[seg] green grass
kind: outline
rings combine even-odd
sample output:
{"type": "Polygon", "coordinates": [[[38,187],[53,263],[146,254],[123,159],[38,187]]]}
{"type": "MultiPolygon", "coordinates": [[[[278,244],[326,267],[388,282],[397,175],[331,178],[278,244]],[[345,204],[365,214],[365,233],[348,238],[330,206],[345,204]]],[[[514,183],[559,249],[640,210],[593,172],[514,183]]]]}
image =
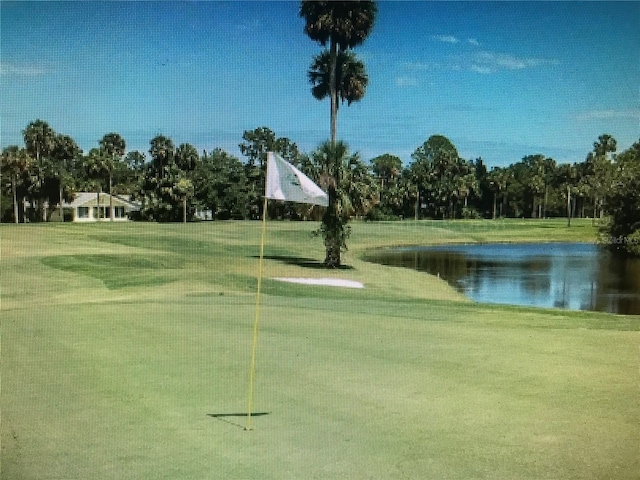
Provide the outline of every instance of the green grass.
{"type": "Polygon", "coordinates": [[[311,234],[318,224],[278,222],[268,223],[254,405],[253,431],[244,431],[247,395],[251,329],[253,320],[260,235],[259,222],[206,223],[183,225],[127,224],[1,226],[2,254],[2,386],[1,397],[2,479],[426,479],[638,479],[640,435],[638,317],[473,304],[442,281],[422,273],[363,262],[365,251],[383,246],[455,242],[540,241],[593,241],[596,233],[589,221],[577,222],[568,230],[563,221],[427,222],[354,223],[345,269],[329,272],[316,267],[323,257],[322,241],[311,234]],[[365,290],[286,284],[269,279],[278,276],[328,276],[363,281],[365,290]]]}

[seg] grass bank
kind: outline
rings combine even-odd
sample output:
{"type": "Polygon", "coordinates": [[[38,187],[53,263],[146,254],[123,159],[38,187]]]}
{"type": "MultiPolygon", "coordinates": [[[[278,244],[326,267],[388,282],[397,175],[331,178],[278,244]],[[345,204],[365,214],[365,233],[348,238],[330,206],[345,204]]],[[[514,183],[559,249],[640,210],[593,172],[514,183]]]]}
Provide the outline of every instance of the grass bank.
{"type": "Polygon", "coordinates": [[[638,478],[638,318],[595,313],[477,305],[460,296],[443,281],[421,273],[369,264],[360,259],[367,249],[393,245],[460,242],[595,240],[590,222],[576,222],[568,230],[561,221],[474,221],[470,222],[420,222],[354,223],[345,269],[329,272],[318,267],[323,257],[322,240],[311,235],[315,224],[276,222],[268,224],[254,411],[254,431],[244,432],[251,326],[253,318],[260,229],[257,222],[206,223],[183,225],[126,224],[2,226],[2,392],[2,478],[23,479],[163,478],[170,479],[430,478],[473,479],[638,478]],[[279,283],[268,278],[282,276],[331,276],[364,282],[366,289],[357,290],[279,283]]]}

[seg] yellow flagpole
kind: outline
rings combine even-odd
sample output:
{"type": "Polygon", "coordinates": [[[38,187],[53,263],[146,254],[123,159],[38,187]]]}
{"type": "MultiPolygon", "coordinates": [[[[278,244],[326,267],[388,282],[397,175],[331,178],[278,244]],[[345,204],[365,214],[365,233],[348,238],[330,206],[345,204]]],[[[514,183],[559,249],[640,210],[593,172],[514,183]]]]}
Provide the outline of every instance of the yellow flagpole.
{"type": "Polygon", "coordinates": [[[264,242],[266,226],[267,206],[267,198],[265,195],[263,207],[263,216],[261,234],[260,253],[258,277],[255,312],[251,345],[251,355],[249,379],[248,401],[247,422],[245,430],[251,430],[251,418],[253,399],[253,388],[255,376],[255,362],[257,343],[260,303],[260,294],[263,264],[264,250],[264,242]]]}

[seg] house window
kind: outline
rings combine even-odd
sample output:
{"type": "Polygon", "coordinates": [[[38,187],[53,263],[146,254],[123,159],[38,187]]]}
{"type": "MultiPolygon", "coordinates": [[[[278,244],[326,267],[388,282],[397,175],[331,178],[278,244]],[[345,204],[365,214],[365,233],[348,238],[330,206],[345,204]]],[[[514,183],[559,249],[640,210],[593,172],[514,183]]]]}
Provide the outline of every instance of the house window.
{"type": "Polygon", "coordinates": [[[125,218],[125,208],[122,206],[115,206],[114,209],[114,217],[117,218],[125,218]]]}
{"type": "Polygon", "coordinates": [[[78,218],[82,218],[85,219],[89,217],[89,207],[78,207],[77,212],[78,218]]]}

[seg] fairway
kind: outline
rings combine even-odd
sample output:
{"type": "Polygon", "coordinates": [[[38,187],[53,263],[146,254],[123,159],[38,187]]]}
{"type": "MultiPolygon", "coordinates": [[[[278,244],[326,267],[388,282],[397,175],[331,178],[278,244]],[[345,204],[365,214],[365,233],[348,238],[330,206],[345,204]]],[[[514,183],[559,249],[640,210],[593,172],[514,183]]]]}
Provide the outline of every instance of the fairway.
{"type": "Polygon", "coordinates": [[[436,244],[452,242],[593,241],[597,232],[589,221],[576,221],[569,230],[563,221],[511,221],[487,221],[354,223],[344,269],[328,271],[319,267],[324,255],[321,237],[312,236],[317,223],[271,222],[267,224],[252,431],[245,431],[251,335],[254,314],[261,222],[210,222],[161,225],[148,223],[96,224],[1,225],[2,303],[1,479],[637,479],[640,470],[639,317],[474,304],[436,277],[417,272],[367,263],[360,258],[367,249],[396,245],[436,244]],[[280,282],[280,277],[331,278],[364,283],[363,289],[280,282]]]}

